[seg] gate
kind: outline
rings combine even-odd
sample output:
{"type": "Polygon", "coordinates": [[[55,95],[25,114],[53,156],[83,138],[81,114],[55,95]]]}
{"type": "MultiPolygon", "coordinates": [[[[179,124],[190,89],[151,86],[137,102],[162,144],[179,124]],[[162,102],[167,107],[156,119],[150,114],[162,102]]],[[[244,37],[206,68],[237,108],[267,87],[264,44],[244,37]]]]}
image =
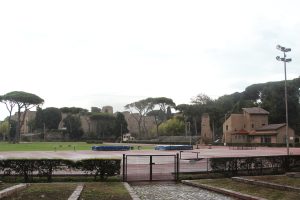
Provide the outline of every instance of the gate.
{"type": "Polygon", "coordinates": [[[123,154],[123,170],[122,168],[123,176],[123,181],[170,181],[170,180],[174,181],[179,179],[179,154],[173,155],[127,155],[123,154]]]}

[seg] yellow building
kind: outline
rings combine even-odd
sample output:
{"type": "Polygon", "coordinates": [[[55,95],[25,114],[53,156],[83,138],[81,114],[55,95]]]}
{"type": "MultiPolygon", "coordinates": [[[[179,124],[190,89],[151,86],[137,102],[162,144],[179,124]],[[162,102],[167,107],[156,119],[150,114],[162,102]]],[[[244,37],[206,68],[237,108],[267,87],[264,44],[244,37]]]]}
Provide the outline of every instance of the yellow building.
{"type": "MultiPolygon", "coordinates": [[[[231,114],[229,118],[223,123],[223,137],[224,143],[286,143],[286,123],[276,124],[268,124],[268,118],[269,112],[261,108],[257,107],[253,107],[251,108],[243,108],[243,114],[231,114]]],[[[288,130],[288,137],[290,143],[294,143],[295,133],[294,135],[294,130],[289,127],[288,130]]]]}

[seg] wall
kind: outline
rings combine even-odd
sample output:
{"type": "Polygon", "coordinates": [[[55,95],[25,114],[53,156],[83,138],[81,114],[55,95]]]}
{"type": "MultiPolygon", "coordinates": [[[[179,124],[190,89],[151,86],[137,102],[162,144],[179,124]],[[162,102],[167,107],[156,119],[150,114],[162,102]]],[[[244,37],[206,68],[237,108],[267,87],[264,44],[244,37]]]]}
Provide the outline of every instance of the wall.
{"type": "Polygon", "coordinates": [[[248,131],[262,127],[263,125],[267,125],[268,123],[268,115],[264,115],[260,114],[259,115],[255,114],[251,114],[244,112],[245,122],[244,120],[244,125],[245,125],[244,129],[248,131]],[[253,123],[253,128],[252,126],[253,123]]]}
{"type": "MultiPolygon", "coordinates": [[[[285,126],[283,127],[279,129],[278,128],[278,132],[277,139],[276,137],[278,143],[286,143],[285,138],[286,134],[285,133],[286,128],[285,126]]],[[[295,134],[293,129],[289,128],[288,129],[288,133],[289,137],[291,137],[295,138],[295,134]]],[[[289,140],[289,143],[294,143],[294,140],[289,140]]]]}
{"type": "Polygon", "coordinates": [[[231,133],[237,130],[243,129],[244,119],[243,115],[241,114],[231,114],[230,116],[223,125],[224,138],[224,142],[229,143],[233,140],[232,137],[231,133]],[[228,129],[225,127],[228,126],[228,129]]]}

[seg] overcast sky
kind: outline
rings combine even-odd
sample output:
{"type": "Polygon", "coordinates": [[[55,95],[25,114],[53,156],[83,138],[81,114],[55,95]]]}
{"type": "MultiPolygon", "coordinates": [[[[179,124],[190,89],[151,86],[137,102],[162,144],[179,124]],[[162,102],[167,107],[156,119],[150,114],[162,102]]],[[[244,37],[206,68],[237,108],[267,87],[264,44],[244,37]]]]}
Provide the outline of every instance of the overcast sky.
{"type": "MultiPolygon", "coordinates": [[[[43,108],[50,107],[76,106],[88,109],[92,106],[112,105],[115,110],[122,111],[125,104],[148,97],[158,97],[163,96],[171,98],[177,103],[190,103],[190,99],[200,93],[204,93],[215,99],[223,95],[242,91],[251,84],[272,81],[284,80],[283,63],[276,61],[275,57],[282,54],[276,48],[277,43],[293,49],[288,55],[294,60],[287,65],[287,79],[299,78],[300,28],[300,1],[252,0],[198,0],[194,1],[158,0],[144,1],[140,0],[100,1],[53,0],[19,1],[0,1],[0,64],[1,70],[0,95],[12,91],[24,91],[36,94],[45,100],[43,108]]],[[[8,114],[4,105],[0,103],[0,120],[8,114]]]]}

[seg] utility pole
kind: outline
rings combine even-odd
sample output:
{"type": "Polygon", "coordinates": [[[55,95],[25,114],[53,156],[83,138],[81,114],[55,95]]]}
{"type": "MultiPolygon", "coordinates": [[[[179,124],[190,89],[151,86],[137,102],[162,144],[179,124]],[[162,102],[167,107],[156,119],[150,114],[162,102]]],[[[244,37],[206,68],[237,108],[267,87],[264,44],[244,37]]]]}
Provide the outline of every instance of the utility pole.
{"type": "Polygon", "coordinates": [[[284,67],[285,85],[285,106],[286,114],[285,112],[286,118],[286,126],[285,130],[286,140],[287,151],[287,155],[289,155],[289,142],[288,125],[288,110],[287,93],[287,83],[286,68],[286,64],[287,62],[291,62],[293,60],[290,58],[286,58],[286,53],[291,51],[291,49],[290,48],[286,48],[279,45],[277,45],[276,48],[281,51],[282,51],[284,56],[282,58],[279,56],[278,56],[275,58],[279,61],[283,61],[284,63],[284,67]]]}

